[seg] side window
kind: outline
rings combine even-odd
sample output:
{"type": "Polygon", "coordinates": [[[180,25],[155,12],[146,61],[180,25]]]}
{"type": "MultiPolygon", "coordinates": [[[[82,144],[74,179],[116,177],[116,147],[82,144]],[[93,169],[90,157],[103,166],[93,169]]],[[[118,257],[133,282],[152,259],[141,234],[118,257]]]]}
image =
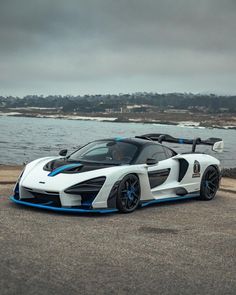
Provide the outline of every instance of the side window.
{"type": "Polygon", "coordinates": [[[142,150],[137,160],[136,161],[137,164],[144,164],[148,158],[155,159],[158,161],[165,160],[167,157],[165,152],[162,146],[157,144],[152,144],[154,145],[149,145],[142,150]]]}
{"type": "Polygon", "coordinates": [[[172,150],[166,147],[163,147],[164,150],[166,154],[167,158],[170,158],[174,156],[175,154],[172,150]]]}
{"type": "Polygon", "coordinates": [[[108,154],[108,148],[106,147],[100,147],[93,149],[84,154],[84,155],[83,157],[89,156],[87,157],[99,155],[104,155],[108,154]]]}

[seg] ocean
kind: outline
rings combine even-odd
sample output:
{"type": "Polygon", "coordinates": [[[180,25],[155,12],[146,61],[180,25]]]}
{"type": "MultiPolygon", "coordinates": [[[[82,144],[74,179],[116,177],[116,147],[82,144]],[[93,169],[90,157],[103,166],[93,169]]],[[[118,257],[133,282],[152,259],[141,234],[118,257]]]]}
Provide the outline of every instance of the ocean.
{"type": "MultiPolygon", "coordinates": [[[[72,151],[88,142],[98,139],[114,137],[127,137],[145,134],[146,133],[161,133],[183,138],[193,138],[200,137],[204,139],[211,137],[219,137],[223,139],[225,144],[224,152],[219,154],[211,151],[210,147],[206,146],[198,146],[197,150],[211,154],[221,160],[222,167],[227,168],[236,167],[236,130],[212,129],[207,128],[203,129],[198,128],[156,124],[130,123],[103,122],[97,121],[75,120],[46,118],[33,118],[5,116],[0,116],[0,164],[20,164],[28,162],[40,157],[54,155],[58,155],[59,151],[65,148],[72,151]]],[[[170,146],[178,152],[191,151],[191,145],[183,145],[173,144],[170,146]]]]}

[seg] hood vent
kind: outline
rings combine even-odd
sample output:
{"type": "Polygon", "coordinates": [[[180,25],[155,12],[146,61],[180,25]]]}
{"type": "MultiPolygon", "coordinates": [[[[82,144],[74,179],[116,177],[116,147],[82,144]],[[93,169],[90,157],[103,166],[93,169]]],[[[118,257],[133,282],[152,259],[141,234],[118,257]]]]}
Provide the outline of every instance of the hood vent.
{"type": "Polygon", "coordinates": [[[48,176],[52,177],[57,175],[61,173],[75,173],[79,172],[80,168],[81,168],[82,164],[78,163],[77,164],[73,163],[75,164],[70,164],[61,166],[55,169],[48,174],[48,176]]]}

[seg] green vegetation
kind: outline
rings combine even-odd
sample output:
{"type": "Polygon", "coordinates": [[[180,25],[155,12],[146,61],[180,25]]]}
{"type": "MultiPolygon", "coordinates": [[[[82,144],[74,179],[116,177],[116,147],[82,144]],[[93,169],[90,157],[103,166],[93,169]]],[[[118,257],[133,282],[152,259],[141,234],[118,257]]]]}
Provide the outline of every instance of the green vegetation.
{"type": "Polygon", "coordinates": [[[236,113],[236,96],[227,96],[194,94],[168,93],[170,94],[147,93],[136,93],[132,94],[106,95],[65,96],[55,95],[45,96],[29,95],[22,98],[9,96],[9,97],[0,96],[0,109],[33,107],[42,108],[54,108],[61,109],[62,112],[81,112],[88,113],[101,112],[112,113],[116,112],[137,113],[153,111],[162,112],[168,110],[173,111],[188,110],[192,112],[211,113],[236,113]]]}

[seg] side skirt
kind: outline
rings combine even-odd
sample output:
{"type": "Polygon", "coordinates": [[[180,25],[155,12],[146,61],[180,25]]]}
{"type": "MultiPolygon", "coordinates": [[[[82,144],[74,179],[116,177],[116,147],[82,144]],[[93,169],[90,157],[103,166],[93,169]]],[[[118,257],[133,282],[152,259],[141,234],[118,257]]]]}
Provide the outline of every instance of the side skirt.
{"type": "Polygon", "coordinates": [[[201,192],[195,192],[197,193],[193,192],[195,193],[190,193],[186,195],[182,196],[171,197],[171,198],[169,197],[161,199],[156,199],[148,201],[142,202],[140,205],[142,206],[140,207],[144,207],[149,205],[158,203],[174,201],[179,200],[181,200],[195,198],[199,197],[200,193],[201,192]]]}

